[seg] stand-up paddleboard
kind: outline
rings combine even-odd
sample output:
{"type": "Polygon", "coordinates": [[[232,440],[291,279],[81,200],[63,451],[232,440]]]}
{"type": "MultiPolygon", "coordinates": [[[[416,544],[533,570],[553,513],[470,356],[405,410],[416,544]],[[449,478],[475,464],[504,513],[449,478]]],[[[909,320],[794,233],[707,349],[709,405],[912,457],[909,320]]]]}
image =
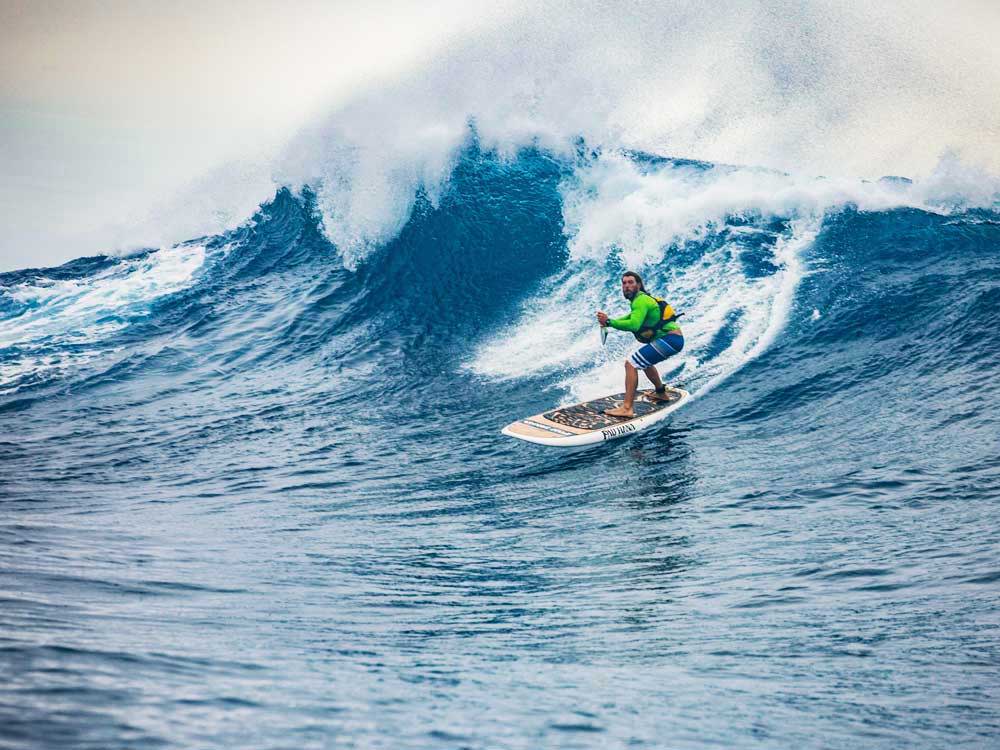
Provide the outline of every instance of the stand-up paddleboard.
{"type": "Polygon", "coordinates": [[[612,417],[604,414],[604,410],[621,406],[625,394],[621,393],[569,406],[559,408],[511,423],[502,429],[503,434],[538,444],[564,447],[581,446],[624,437],[647,428],[664,419],[688,400],[691,395],[683,389],[667,386],[668,400],[654,400],[650,398],[651,390],[638,392],[633,407],[636,416],[629,418],[612,417]]]}

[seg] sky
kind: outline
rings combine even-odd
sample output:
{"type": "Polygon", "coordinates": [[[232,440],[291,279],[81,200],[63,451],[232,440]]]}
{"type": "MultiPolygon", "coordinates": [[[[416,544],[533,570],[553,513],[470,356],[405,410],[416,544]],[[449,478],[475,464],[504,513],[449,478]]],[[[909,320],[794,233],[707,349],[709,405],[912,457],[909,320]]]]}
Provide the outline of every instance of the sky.
{"type": "Polygon", "coordinates": [[[422,63],[451,40],[494,22],[499,14],[516,13],[517,3],[491,2],[489,10],[459,0],[346,2],[191,2],[71,0],[67,2],[0,0],[0,221],[0,271],[56,263],[100,250],[109,236],[106,227],[144,221],[149,206],[231,159],[264,158],[311,116],[422,63]]]}
{"type": "MultiPolygon", "coordinates": [[[[426,0],[422,2],[197,2],[0,0],[0,271],[55,264],[86,255],[175,242],[239,223],[282,181],[337,180],[336,169],[350,169],[366,190],[387,193],[375,203],[395,200],[401,178],[410,190],[414,175],[444,175],[464,124],[472,116],[500,147],[542,136],[554,143],[581,135],[594,144],[643,148],[664,154],[818,174],[929,176],[944,159],[959,160],[971,169],[1000,175],[1000,4],[983,0],[951,3],[903,0],[890,6],[850,0],[762,1],[561,2],[426,0]],[[361,157],[341,158],[345,147],[361,157]]],[[[394,216],[384,205],[368,211],[394,216]]]]}

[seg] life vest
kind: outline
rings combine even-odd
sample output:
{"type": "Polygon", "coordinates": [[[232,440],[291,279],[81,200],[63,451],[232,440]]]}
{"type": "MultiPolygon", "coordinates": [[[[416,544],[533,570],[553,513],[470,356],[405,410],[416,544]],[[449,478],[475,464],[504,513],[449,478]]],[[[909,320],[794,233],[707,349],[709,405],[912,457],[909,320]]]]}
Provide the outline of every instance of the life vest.
{"type": "Polygon", "coordinates": [[[659,337],[664,326],[669,323],[676,321],[684,313],[676,313],[670,304],[663,299],[658,297],[654,297],[645,292],[640,292],[640,294],[646,294],[656,301],[659,307],[660,317],[658,321],[652,325],[644,325],[638,331],[634,332],[634,337],[640,342],[647,343],[659,337]]]}

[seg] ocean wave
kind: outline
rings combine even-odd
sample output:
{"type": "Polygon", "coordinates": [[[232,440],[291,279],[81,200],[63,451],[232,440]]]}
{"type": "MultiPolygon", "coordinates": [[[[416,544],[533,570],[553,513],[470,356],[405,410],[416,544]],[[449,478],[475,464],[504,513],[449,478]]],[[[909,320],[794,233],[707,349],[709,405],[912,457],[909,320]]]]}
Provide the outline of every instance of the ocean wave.
{"type": "Polygon", "coordinates": [[[186,244],[123,259],[101,268],[96,273],[67,278],[41,272],[5,273],[0,289],[3,304],[0,322],[0,393],[16,390],[24,384],[38,381],[50,372],[74,369],[110,350],[102,349],[101,343],[149,314],[154,301],[192,285],[205,261],[206,247],[198,244],[186,244]]]}

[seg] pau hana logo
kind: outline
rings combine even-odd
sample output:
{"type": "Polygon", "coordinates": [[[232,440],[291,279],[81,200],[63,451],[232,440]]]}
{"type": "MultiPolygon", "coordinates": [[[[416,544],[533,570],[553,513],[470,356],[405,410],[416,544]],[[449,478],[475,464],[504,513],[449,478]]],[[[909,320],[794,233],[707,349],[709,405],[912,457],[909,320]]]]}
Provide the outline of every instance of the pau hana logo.
{"type": "Polygon", "coordinates": [[[635,426],[631,424],[623,424],[613,428],[602,430],[602,435],[604,440],[608,440],[623,436],[628,433],[635,432],[636,430],[635,426]]]}

